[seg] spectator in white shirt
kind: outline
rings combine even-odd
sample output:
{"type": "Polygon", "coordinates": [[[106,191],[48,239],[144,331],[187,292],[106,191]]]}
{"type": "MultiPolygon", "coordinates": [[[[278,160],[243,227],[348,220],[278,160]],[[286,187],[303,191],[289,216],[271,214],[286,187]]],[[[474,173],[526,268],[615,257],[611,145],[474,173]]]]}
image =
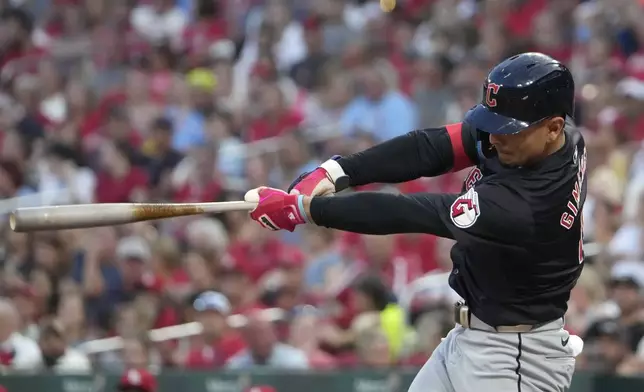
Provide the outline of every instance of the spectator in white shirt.
{"type": "Polygon", "coordinates": [[[19,372],[33,372],[37,371],[41,363],[41,352],[36,342],[20,334],[18,330],[20,322],[20,318],[16,308],[12,302],[5,298],[0,298],[0,371],[19,372]]]}
{"type": "Polygon", "coordinates": [[[130,21],[135,30],[146,39],[154,43],[159,43],[165,40],[170,40],[171,44],[178,45],[178,40],[182,37],[182,33],[188,22],[187,16],[180,8],[176,6],[174,0],[155,0],[150,4],[140,5],[133,10],[130,17],[130,21]]]}
{"type": "Polygon", "coordinates": [[[56,373],[61,374],[86,374],[92,371],[91,364],[88,357],[82,352],[76,349],[69,347],[66,341],[64,326],[58,321],[54,320],[44,325],[40,333],[39,344],[42,354],[44,368],[52,370],[56,373]]]}
{"type": "Polygon", "coordinates": [[[287,369],[309,369],[309,363],[305,352],[292,346],[279,342],[277,338],[275,328],[271,322],[261,317],[261,313],[253,313],[248,318],[247,323],[243,329],[244,338],[247,344],[248,348],[233,356],[227,363],[227,367],[231,369],[245,369],[257,367],[265,367],[287,369]]]}

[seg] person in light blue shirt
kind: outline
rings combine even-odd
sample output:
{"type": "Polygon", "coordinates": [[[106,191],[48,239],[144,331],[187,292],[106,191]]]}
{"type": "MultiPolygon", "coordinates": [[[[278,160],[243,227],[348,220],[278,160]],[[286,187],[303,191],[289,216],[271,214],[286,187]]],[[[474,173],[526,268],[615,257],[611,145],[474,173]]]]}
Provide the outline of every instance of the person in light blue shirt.
{"type": "Polygon", "coordinates": [[[249,315],[247,324],[243,328],[243,335],[248,347],[230,358],[227,363],[227,368],[232,369],[248,369],[258,367],[265,367],[277,369],[289,369],[293,370],[298,369],[305,370],[309,369],[309,362],[305,352],[295,347],[279,342],[273,324],[269,321],[263,318],[259,312],[249,315]]]}
{"type": "Polygon", "coordinates": [[[341,118],[341,128],[343,133],[348,136],[353,136],[357,133],[362,132],[371,133],[379,141],[387,140],[402,135],[415,129],[418,125],[418,116],[417,109],[411,100],[395,89],[388,88],[385,72],[379,67],[374,65],[364,70],[360,77],[357,87],[361,93],[348,104],[341,118]]]}
{"type": "Polygon", "coordinates": [[[174,130],[172,142],[172,147],[176,150],[184,153],[193,147],[204,144],[205,140],[205,119],[197,110],[183,108],[176,106],[170,106],[166,112],[166,116],[174,123],[174,130]]]}

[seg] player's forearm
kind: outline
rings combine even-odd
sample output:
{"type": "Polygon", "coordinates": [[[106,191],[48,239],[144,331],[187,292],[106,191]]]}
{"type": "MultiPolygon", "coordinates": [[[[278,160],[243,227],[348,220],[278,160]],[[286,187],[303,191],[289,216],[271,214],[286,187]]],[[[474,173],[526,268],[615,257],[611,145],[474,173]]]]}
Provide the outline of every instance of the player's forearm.
{"type": "Polygon", "coordinates": [[[399,183],[413,180],[425,176],[436,176],[451,170],[454,164],[454,154],[452,150],[450,137],[445,128],[437,129],[417,130],[382,143],[363,151],[339,159],[338,162],[350,179],[350,186],[358,186],[373,183],[399,183]]]}
{"type": "Polygon", "coordinates": [[[443,237],[452,238],[449,230],[441,220],[435,202],[430,194],[399,195],[377,192],[361,192],[343,196],[304,198],[303,203],[305,211],[310,221],[320,226],[365,234],[427,233],[443,237]]]}

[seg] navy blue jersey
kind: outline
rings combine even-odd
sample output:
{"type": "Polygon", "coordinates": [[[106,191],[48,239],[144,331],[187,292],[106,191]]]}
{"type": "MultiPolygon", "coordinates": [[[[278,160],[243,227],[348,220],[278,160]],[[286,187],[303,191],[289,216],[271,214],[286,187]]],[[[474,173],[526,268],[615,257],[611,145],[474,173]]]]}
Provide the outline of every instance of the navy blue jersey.
{"type": "Polygon", "coordinates": [[[424,176],[434,176],[472,165],[460,194],[434,194],[426,193],[398,195],[375,192],[361,192],[330,198],[314,198],[311,204],[311,216],[318,225],[366,234],[428,233],[457,240],[451,251],[453,266],[449,279],[450,286],[467,301],[471,311],[483,321],[493,326],[542,323],[562,317],[567,309],[567,301],[583,267],[582,238],[582,211],[586,193],[586,151],[583,136],[567,123],[563,148],[531,167],[504,167],[495,156],[485,157],[476,147],[476,133],[464,124],[455,124],[442,128],[415,131],[338,161],[349,177],[351,185],[360,185],[372,182],[401,182],[424,176]]]}

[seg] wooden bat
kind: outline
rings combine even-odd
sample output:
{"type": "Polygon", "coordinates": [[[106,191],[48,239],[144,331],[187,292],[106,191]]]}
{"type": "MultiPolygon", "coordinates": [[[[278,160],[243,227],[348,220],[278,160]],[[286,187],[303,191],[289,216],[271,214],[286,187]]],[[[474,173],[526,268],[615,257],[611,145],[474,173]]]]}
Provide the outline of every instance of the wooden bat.
{"type": "Polygon", "coordinates": [[[152,220],[193,215],[219,213],[234,211],[250,211],[256,207],[257,203],[241,201],[231,201],[227,202],[179,203],[114,203],[70,205],[21,208],[14,210],[10,216],[10,228],[17,232],[74,229],[116,225],[152,220]]]}

